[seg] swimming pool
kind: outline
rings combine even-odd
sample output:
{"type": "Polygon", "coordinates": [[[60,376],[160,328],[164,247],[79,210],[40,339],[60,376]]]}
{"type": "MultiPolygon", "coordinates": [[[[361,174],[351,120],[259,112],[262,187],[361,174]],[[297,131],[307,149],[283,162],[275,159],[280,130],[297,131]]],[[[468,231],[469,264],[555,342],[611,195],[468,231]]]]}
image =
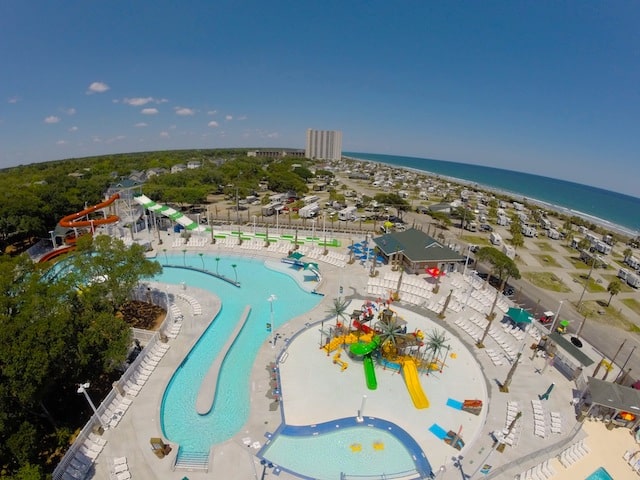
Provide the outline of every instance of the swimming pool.
{"type": "Polygon", "coordinates": [[[607,471],[604,467],[599,467],[598,469],[588,476],[585,480],[613,480],[613,478],[607,471]]]}
{"type": "Polygon", "coordinates": [[[354,477],[393,478],[401,476],[405,478],[427,478],[432,472],[431,466],[420,447],[405,431],[392,423],[383,420],[366,417],[364,423],[358,424],[355,418],[347,418],[312,426],[283,426],[278,433],[263,449],[259,454],[267,461],[299,476],[321,480],[329,480],[341,478],[345,475],[354,477]]]}
{"type": "Polygon", "coordinates": [[[263,260],[223,256],[207,255],[188,254],[170,257],[168,263],[202,268],[203,260],[206,269],[239,281],[241,288],[204,274],[188,270],[167,268],[155,279],[161,282],[191,286],[212,292],[221,299],[223,308],[175,372],[164,393],[161,409],[161,424],[164,435],[171,441],[179,444],[182,452],[208,452],[211,446],[229,439],[242,428],[249,416],[249,387],[250,373],[258,350],[270,335],[265,326],[271,321],[269,295],[276,295],[277,299],[273,305],[273,329],[316,307],[322,297],[303,291],[292,277],[266,267],[263,260]],[[230,350],[221,368],[217,386],[215,403],[210,413],[202,416],[196,412],[195,405],[200,385],[209,368],[231,334],[246,305],[251,305],[251,311],[246,324],[230,350]]]}

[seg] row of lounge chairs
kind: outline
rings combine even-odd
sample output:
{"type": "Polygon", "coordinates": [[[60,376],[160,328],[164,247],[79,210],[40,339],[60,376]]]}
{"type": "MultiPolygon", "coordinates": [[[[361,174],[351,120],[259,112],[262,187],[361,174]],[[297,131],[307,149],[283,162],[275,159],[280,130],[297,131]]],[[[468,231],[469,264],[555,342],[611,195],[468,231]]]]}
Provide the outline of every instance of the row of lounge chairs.
{"type": "Polygon", "coordinates": [[[202,315],[202,308],[198,300],[191,296],[183,293],[179,293],[178,292],[177,297],[183,300],[189,304],[192,310],[193,315],[202,315]]]}
{"type": "Polygon", "coordinates": [[[128,467],[127,458],[125,456],[114,458],[110,467],[110,476],[112,480],[130,480],[132,477],[128,467]]]}
{"type": "Polygon", "coordinates": [[[589,449],[584,442],[584,440],[580,440],[562,451],[558,457],[559,461],[565,468],[569,467],[580,460],[589,453],[589,449]]]}
{"type": "Polygon", "coordinates": [[[533,410],[534,422],[534,435],[544,438],[546,437],[546,425],[544,408],[543,408],[541,400],[537,399],[533,399],[531,402],[533,410]]]}
{"type": "Polygon", "coordinates": [[[549,458],[543,462],[527,470],[516,476],[516,480],[544,480],[549,479],[555,475],[555,470],[551,467],[549,458]]]}
{"type": "Polygon", "coordinates": [[[169,345],[157,342],[153,347],[150,352],[146,354],[132,375],[125,383],[123,387],[126,394],[130,396],[137,396],[141,389],[148,379],[153,371],[169,348],[169,345]]]}

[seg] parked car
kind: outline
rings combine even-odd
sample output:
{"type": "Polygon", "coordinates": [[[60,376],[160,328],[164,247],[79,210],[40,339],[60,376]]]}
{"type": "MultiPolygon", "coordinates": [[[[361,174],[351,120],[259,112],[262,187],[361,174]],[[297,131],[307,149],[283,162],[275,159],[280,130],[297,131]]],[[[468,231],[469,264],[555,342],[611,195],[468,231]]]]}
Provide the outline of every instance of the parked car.
{"type": "Polygon", "coordinates": [[[491,232],[493,231],[493,227],[491,225],[487,224],[481,224],[479,228],[480,228],[480,231],[491,232]]]}

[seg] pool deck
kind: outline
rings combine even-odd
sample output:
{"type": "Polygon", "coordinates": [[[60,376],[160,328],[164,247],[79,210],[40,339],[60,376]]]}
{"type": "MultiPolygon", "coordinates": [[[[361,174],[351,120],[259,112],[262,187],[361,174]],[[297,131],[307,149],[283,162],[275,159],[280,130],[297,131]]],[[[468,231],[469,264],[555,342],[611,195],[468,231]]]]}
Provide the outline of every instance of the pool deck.
{"type": "MultiPolygon", "coordinates": [[[[352,301],[349,311],[360,306],[367,295],[368,270],[357,263],[341,268],[319,262],[324,281],[316,289],[326,296],[314,310],[278,328],[276,346],[267,341],[259,351],[251,373],[250,390],[251,408],[248,421],[231,440],[212,447],[208,472],[171,470],[176,449],[163,459],[158,459],[150,449],[149,438],[162,437],[160,425],[160,405],[163,393],[174,372],[220,308],[220,300],[209,293],[187,286],[187,292],[201,303],[203,314],[194,317],[186,307],[184,325],[177,338],[169,340],[170,348],[116,428],[103,433],[107,444],[97,460],[90,478],[109,479],[114,457],[126,456],[132,478],[149,479],[261,478],[264,469],[256,455],[267,440],[267,434],[276,430],[281,423],[281,405],[272,398],[272,364],[282,348],[286,348],[286,360],[279,365],[287,424],[305,425],[356,415],[363,395],[368,395],[364,416],[375,416],[398,424],[416,439],[423,449],[439,479],[458,479],[461,473],[453,466],[452,456],[462,455],[464,472],[474,478],[512,478],[549,458],[559,480],[583,478],[602,464],[615,478],[624,478],[618,467],[631,476],[632,470],[621,458],[626,449],[638,449],[627,429],[606,430],[598,423],[587,421],[580,430],[571,401],[575,395],[575,385],[554,368],[545,368],[544,359],[533,356],[525,349],[508,393],[500,393],[497,382],[503,382],[510,368],[509,362],[496,366],[484,351],[476,348],[470,337],[454,324],[455,320],[469,314],[449,312],[443,321],[432,312],[400,303],[391,306],[408,322],[408,330],[415,328],[428,331],[434,326],[447,329],[456,358],[448,357],[444,372],[419,377],[431,405],[428,409],[418,410],[412,404],[400,374],[377,367],[378,390],[367,390],[361,364],[343,355],[349,366],[343,372],[319,349],[320,335],[317,326],[310,325],[325,318],[331,301],[338,295],[337,285],[343,284],[345,296],[352,301]],[[531,400],[544,393],[553,381],[555,387],[548,400],[543,402],[544,412],[559,412],[563,422],[562,434],[550,434],[548,423],[546,438],[535,437],[531,400]],[[523,414],[518,423],[515,443],[502,453],[495,450],[491,432],[505,429],[507,401],[517,401],[523,414]],[[555,457],[570,444],[584,438],[592,453],[566,470],[555,457]],[[465,447],[460,453],[439,440],[427,430],[434,422],[448,430],[457,430],[461,426],[465,447]],[[486,400],[481,415],[477,416],[445,406],[448,398],[460,400],[479,398],[486,400]],[[479,472],[484,463],[493,466],[489,476],[479,472]]],[[[283,254],[211,245],[193,251],[257,257],[278,260],[283,254]]],[[[446,276],[439,295],[446,296],[453,287],[446,276]]],[[[182,285],[166,285],[169,294],[184,291],[182,285]]],[[[283,471],[277,476],[285,480],[298,478],[283,471]]],[[[487,347],[500,349],[493,339],[487,338],[487,347]]],[[[390,271],[390,266],[381,266],[380,272],[390,271]]],[[[276,476],[267,469],[267,478],[276,476]]],[[[164,241],[169,246],[172,237],[164,241]]]]}

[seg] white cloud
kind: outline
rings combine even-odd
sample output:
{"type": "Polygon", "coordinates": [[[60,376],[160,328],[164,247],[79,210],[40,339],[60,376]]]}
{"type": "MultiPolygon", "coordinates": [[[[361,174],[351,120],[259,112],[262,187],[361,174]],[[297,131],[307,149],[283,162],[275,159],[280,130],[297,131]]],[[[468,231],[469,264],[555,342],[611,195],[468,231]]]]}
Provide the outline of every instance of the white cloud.
{"type": "Polygon", "coordinates": [[[195,114],[195,110],[185,107],[175,107],[176,114],[182,116],[190,116],[195,114]]]}
{"type": "Polygon", "coordinates": [[[18,103],[21,99],[21,98],[17,96],[13,96],[13,97],[8,98],[7,102],[10,104],[14,104],[18,103]]]}
{"type": "Polygon", "coordinates": [[[93,136],[92,139],[93,142],[96,143],[102,143],[102,139],[101,138],[97,136],[93,136]]]}
{"type": "Polygon", "coordinates": [[[78,131],[78,127],[77,126],[73,126],[68,129],[69,132],[74,132],[78,131]]]}
{"type": "Polygon", "coordinates": [[[109,90],[110,88],[106,83],[100,82],[95,82],[91,83],[88,89],[87,94],[98,93],[103,93],[109,90]]]}
{"type": "Polygon", "coordinates": [[[175,125],[170,125],[169,128],[170,130],[174,130],[178,127],[175,125]]]}
{"type": "Polygon", "coordinates": [[[136,97],[134,98],[125,98],[121,101],[124,103],[133,106],[142,106],[147,104],[148,103],[153,102],[153,98],[151,97],[136,97]]]}
{"type": "Polygon", "coordinates": [[[62,109],[62,112],[68,115],[75,115],[77,111],[76,110],[75,108],[70,108],[66,109],[62,109]]]}
{"type": "Polygon", "coordinates": [[[218,113],[217,110],[209,110],[208,112],[207,110],[207,115],[216,115],[218,113]]]}
{"type": "Polygon", "coordinates": [[[210,121],[208,124],[209,127],[216,128],[219,126],[219,123],[215,121],[210,121]]]}
{"type": "Polygon", "coordinates": [[[225,118],[226,121],[230,121],[233,120],[233,116],[231,115],[226,115],[225,118]]]}
{"type": "Polygon", "coordinates": [[[243,121],[247,119],[247,117],[248,116],[244,115],[237,118],[238,121],[243,121]]]}
{"type": "Polygon", "coordinates": [[[164,131],[160,133],[160,136],[164,138],[169,138],[169,132],[164,131]]]}
{"type": "Polygon", "coordinates": [[[279,133],[277,132],[271,132],[266,135],[268,139],[269,138],[279,138],[279,133]]]}
{"type": "Polygon", "coordinates": [[[146,108],[141,110],[141,113],[145,115],[155,115],[159,113],[158,109],[154,108],[146,108]]]}
{"type": "Polygon", "coordinates": [[[106,140],[105,139],[105,143],[113,143],[122,140],[126,138],[126,136],[122,135],[118,135],[120,136],[113,137],[106,140]]]}
{"type": "Polygon", "coordinates": [[[135,124],[134,127],[147,127],[148,125],[147,123],[143,122],[139,122],[135,124]]]}
{"type": "Polygon", "coordinates": [[[63,140],[58,140],[56,143],[56,145],[66,145],[67,143],[67,141],[63,140]]]}
{"type": "Polygon", "coordinates": [[[48,124],[54,124],[60,122],[60,118],[52,115],[53,116],[49,116],[44,119],[44,122],[48,124]]]}

